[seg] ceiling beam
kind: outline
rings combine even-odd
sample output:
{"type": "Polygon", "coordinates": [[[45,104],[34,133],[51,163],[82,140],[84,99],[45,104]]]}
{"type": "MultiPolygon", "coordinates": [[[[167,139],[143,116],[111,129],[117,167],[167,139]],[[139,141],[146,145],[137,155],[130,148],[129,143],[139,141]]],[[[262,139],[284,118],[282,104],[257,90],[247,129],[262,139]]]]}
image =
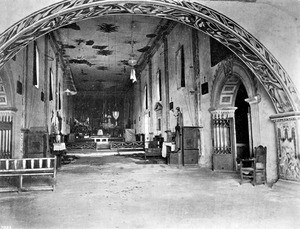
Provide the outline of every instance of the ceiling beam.
{"type": "Polygon", "coordinates": [[[136,70],[138,73],[142,72],[145,68],[149,61],[157,51],[162,44],[165,37],[170,34],[170,33],[178,23],[170,20],[165,21],[165,19],[163,19],[159,24],[155,32],[157,35],[155,38],[150,41],[148,45],[150,46],[149,50],[142,54],[139,60],[137,65],[136,70]]]}

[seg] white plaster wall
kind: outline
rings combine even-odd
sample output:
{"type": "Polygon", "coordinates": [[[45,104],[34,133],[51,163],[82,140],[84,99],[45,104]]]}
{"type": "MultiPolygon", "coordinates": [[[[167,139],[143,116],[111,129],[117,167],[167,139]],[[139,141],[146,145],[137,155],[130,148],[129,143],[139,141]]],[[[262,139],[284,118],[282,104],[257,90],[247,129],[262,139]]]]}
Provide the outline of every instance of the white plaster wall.
{"type": "Polygon", "coordinates": [[[41,100],[41,92],[44,91],[44,75],[45,67],[44,63],[45,59],[45,47],[44,38],[37,39],[37,45],[39,53],[39,84],[38,88],[33,85],[33,59],[33,44],[31,43],[28,48],[28,69],[27,82],[26,95],[27,97],[26,102],[27,112],[26,123],[25,128],[36,127],[43,127],[45,123],[44,104],[41,100]]]}
{"type": "Polygon", "coordinates": [[[153,98],[152,96],[153,106],[149,108],[152,112],[154,118],[153,119],[153,130],[154,136],[162,134],[163,138],[164,137],[166,126],[167,121],[166,120],[166,111],[167,107],[165,103],[166,99],[166,93],[165,76],[164,55],[164,45],[161,45],[157,51],[152,58],[152,92],[153,98]],[[161,103],[163,107],[161,121],[161,131],[157,130],[158,121],[158,117],[155,111],[154,112],[154,107],[157,102],[161,103]],[[159,100],[157,92],[158,88],[157,80],[156,79],[156,75],[159,69],[161,70],[161,74],[162,88],[161,87],[162,93],[162,99],[160,102],[159,100]]]}
{"type": "MultiPolygon", "coordinates": [[[[270,120],[270,116],[275,114],[275,110],[271,101],[268,95],[263,87],[259,83],[258,88],[258,94],[261,95],[261,101],[258,105],[259,111],[259,123],[260,135],[261,139],[257,139],[257,144],[253,145],[255,146],[262,145],[267,147],[267,180],[270,184],[277,180],[278,175],[277,172],[277,153],[275,129],[275,124],[270,120]]],[[[256,133],[253,133],[253,137],[255,138],[256,133]]]]}
{"type": "Polygon", "coordinates": [[[61,2],[61,0],[25,0],[27,1],[21,0],[1,0],[0,3],[0,16],[1,20],[0,27],[0,31],[1,33],[9,27],[23,18],[28,16],[36,11],[40,10],[54,3],[61,2]]]}
{"type": "MultiPolygon", "coordinates": [[[[13,158],[19,158],[23,157],[21,137],[21,128],[29,129],[32,127],[48,127],[49,133],[51,129],[51,112],[55,110],[56,100],[55,87],[56,89],[56,76],[58,77],[62,85],[63,82],[62,77],[62,70],[56,69],[55,53],[50,44],[46,50],[45,42],[47,42],[44,37],[37,40],[37,43],[40,55],[40,69],[39,88],[37,88],[32,84],[33,70],[33,44],[28,45],[28,56],[26,56],[26,49],[24,49],[16,55],[15,60],[10,60],[4,67],[5,76],[11,85],[10,86],[11,92],[13,95],[12,103],[8,105],[17,109],[14,119],[13,126],[13,142],[13,158]],[[53,100],[49,102],[49,96],[48,92],[49,88],[49,69],[52,68],[53,76],[53,100]],[[22,95],[16,93],[16,87],[18,79],[22,83],[23,87],[22,95]],[[42,90],[45,94],[44,103],[41,99],[41,94],[42,90]],[[47,56],[54,57],[54,61],[45,57],[45,52],[47,52],[47,56]]],[[[66,102],[61,104],[66,106],[66,102]]],[[[68,107],[64,106],[66,110],[68,107]]],[[[67,118],[66,113],[65,117],[67,118]]]]}
{"type": "MultiPolygon", "coordinates": [[[[192,35],[192,29],[186,26],[179,24],[172,31],[168,37],[168,41],[169,69],[169,93],[170,101],[173,101],[174,105],[174,109],[179,106],[183,115],[183,120],[184,126],[196,126],[195,113],[195,106],[194,95],[190,92],[194,90],[195,81],[194,83],[194,76],[193,63],[191,35],[192,35]],[[185,67],[185,87],[178,88],[178,75],[176,72],[176,53],[181,45],[185,46],[184,47],[185,67]]],[[[176,119],[172,118],[170,123],[171,131],[175,130],[176,123],[176,119]]]]}
{"type": "Polygon", "coordinates": [[[24,119],[21,118],[24,117],[24,113],[22,107],[22,95],[15,93],[15,86],[17,82],[17,79],[21,81],[23,85],[25,80],[23,75],[24,71],[23,66],[23,62],[25,58],[25,50],[24,50],[16,55],[16,61],[11,60],[5,65],[2,77],[7,78],[2,80],[7,80],[7,83],[10,82],[12,91],[11,92],[15,94],[15,98],[9,106],[13,107],[17,109],[17,111],[14,116],[13,123],[13,128],[12,157],[15,158],[22,158],[23,154],[21,148],[22,147],[19,140],[21,137],[21,128],[24,128],[24,119]],[[13,71],[10,69],[14,69],[13,71]]]}
{"type": "MultiPolygon", "coordinates": [[[[139,80],[138,80],[134,85],[133,107],[133,127],[135,130],[137,135],[138,134],[143,133],[142,127],[143,119],[142,114],[143,110],[141,104],[142,106],[143,96],[143,92],[142,94],[143,87],[140,86],[145,84],[143,84],[143,81],[139,80]]],[[[143,79],[145,74],[143,71],[141,74],[141,79],[143,79]]]]}
{"type": "MultiPolygon", "coordinates": [[[[168,38],[169,78],[169,98],[174,104],[174,109],[179,106],[183,113],[184,126],[195,126],[196,123],[194,95],[190,91],[194,89],[195,84],[194,75],[193,62],[191,36],[191,28],[181,25],[177,25],[169,35],[168,38]],[[186,87],[178,89],[175,63],[176,53],[180,45],[184,45],[185,57],[185,65],[186,87]]],[[[210,88],[208,94],[201,96],[199,113],[200,117],[200,126],[202,126],[201,137],[201,150],[202,154],[200,158],[199,164],[204,167],[211,167],[212,162],[212,148],[211,125],[211,115],[209,111],[211,107],[211,89],[213,82],[213,77],[216,67],[211,68],[210,57],[210,42],[209,37],[201,32],[199,32],[200,82],[209,82],[210,88]]],[[[152,79],[153,106],[158,101],[156,93],[157,87],[155,79],[158,68],[162,70],[162,81],[165,81],[163,61],[163,44],[152,57],[152,69],[153,81],[152,79]]],[[[170,130],[174,133],[177,120],[172,112],[170,112],[170,130]]],[[[144,69],[140,82],[142,85],[142,90],[147,81],[148,76],[148,72],[144,69]]],[[[165,103],[165,93],[162,93],[162,105],[168,107],[165,103]]],[[[165,126],[166,121],[165,110],[163,112],[163,122],[165,126]]],[[[139,98],[144,99],[143,89],[139,98]]],[[[156,125],[156,120],[154,117],[154,129],[156,125]]],[[[165,91],[165,85],[163,82],[163,86],[162,90],[165,91]]],[[[159,134],[155,129],[153,134],[159,134]]],[[[138,110],[136,110],[136,115],[138,114],[138,110]]],[[[165,129],[163,127],[162,135],[165,129]]],[[[138,104],[140,101],[135,100],[138,104]]],[[[134,89],[138,90],[138,86],[134,89]]],[[[140,127],[139,130],[143,131],[140,127]]],[[[137,105],[134,107],[138,108],[137,105]]]]}
{"type": "Polygon", "coordinates": [[[300,56],[299,47],[300,43],[299,36],[300,26],[299,28],[300,10],[300,2],[295,0],[258,0],[254,3],[246,3],[234,1],[199,1],[203,4],[214,9],[230,18],[244,28],[260,41],[275,57],[281,64],[291,77],[300,92],[300,56]]]}
{"type": "Polygon", "coordinates": [[[200,84],[208,82],[209,86],[209,93],[204,95],[200,95],[200,110],[201,108],[200,117],[200,126],[202,126],[202,139],[201,150],[202,154],[200,158],[199,164],[204,167],[208,167],[211,168],[212,164],[212,154],[213,150],[212,148],[211,115],[210,111],[211,105],[211,94],[213,82],[213,77],[216,67],[211,67],[210,38],[204,34],[200,32],[198,34],[199,40],[200,74],[200,84]]]}
{"type": "MultiPolygon", "coordinates": [[[[56,86],[57,88],[56,78],[57,72],[56,59],[52,60],[54,61],[49,61],[48,64],[47,75],[44,76],[47,77],[48,80],[47,81],[49,85],[50,81],[50,68],[52,72],[52,90],[53,100],[49,101],[49,94],[47,99],[48,101],[48,120],[47,118],[48,133],[51,134],[51,123],[52,113],[54,113],[56,109],[56,86]]],[[[48,55],[51,57],[55,57],[55,51],[54,51],[52,46],[50,45],[48,45],[48,55]]],[[[51,93],[50,92],[50,87],[48,84],[48,93],[51,93]]]]}
{"type": "MultiPolygon", "coordinates": [[[[185,126],[195,126],[196,124],[195,105],[194,96],[191,92],[194,88],[195,83],[194,78],[193,61],[192,52],[191,33],[192,29],[179,23],[168,36],[168,57],[169,69],[168,67],[169,75],[169,98],[174,104],[174,108],[179,107],[183,114],[183,121],[185,126]],[[186,85],[182,88],[178,88],[177,84],[178,82],[176,71],[175,72],[176,53],[180,45],[184,45],[185,67],[185,81],[186,85]]],[[[166,93],[167,91],[165,83],[164,48],[163,43],[152,57],[152,106],[146,111],[144,97],[145,99],[145,93],[144,89],[146,84],[148,85],[148,93],[150,89],[149,84],[149,73],[146,67],[141,74],[141,78],[140,79],[135,87],[135,95],[141,94],[138,99],[136,95],[135,104],[135,116],[138,124],[136,128],[138,133],[145,133],[144,129],[145,119],[145,112],[150,112],[153,117],[152,129],[148,130],[156,135],[161,134],[166,140],[167,118],[166,113],[169,112],[170,116],[170,130],[174,133],[177,121],[173,113],[169,111],[169,104],[166,103],[166,93]],[[161,131],[156,130],[157,122],[156,112],[153,112],[155,103],[158,102],[156,74],[159,69],[161,70],[162,90],[162,100],[160,101],[163,106],[162,117],[162,126],[161,131]],[[138,123],[138,111],[142,108],[140,115],[141,121],[138,123]],[[141,93],[138,93],[139,88],[139,84],[141,84],[141,93]],[[142,100],[142,106],[140,106],[140,100],[142,100]]]]}
{"type": "Polygon", "coordinates": [[[4,68],[6,73],[6,77],[10,77],[9,78],[11,89],[14,96],[12,103],[9,105],[17,109],[14,119],[13,124],[13,144],[12,149],[14,158],[19,158],[23,157],[22,146],[22,142],[20,141],[21,133],[21,128],[39,127],[43,127],[45,123],[44,104],[41,100],[41,91],[44,90],[44,76],[43,78],[44,69],[43,65],[44,61],[44,38],[37,40],[37,45],[39,50],[40,56],[40,74],[39,89],[32,85],[33,59],[33,44],[29,45],[28,50],[28,59],[26,59],[26,50],[24,49],[16,55],[15,60],[10,60],[4,68]],[[23,86],[22,95],[16,93],[17,80],[21,81],[23,86]],[[26,68],[26,64],[28,61],[28,68],[26,68]],[[28,99],[24,99],[27,97],[28,99]]]}

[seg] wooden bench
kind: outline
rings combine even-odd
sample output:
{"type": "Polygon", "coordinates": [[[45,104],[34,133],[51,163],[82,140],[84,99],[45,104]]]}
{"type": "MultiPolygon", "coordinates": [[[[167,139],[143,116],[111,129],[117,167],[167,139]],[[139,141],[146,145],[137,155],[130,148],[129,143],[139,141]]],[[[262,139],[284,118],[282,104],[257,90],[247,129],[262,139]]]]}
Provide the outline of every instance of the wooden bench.
{"type": "Polygon", "coordinates": [[[19,183],[18,187],[2,188],[1,187],[0,192],[18,191],[18,192],[22,191],[37,190],[54,190],[55,186],[56,178],[56,157],[50,157],[48,158],[34,158],[12,159],[0,159],[0,177],[19,177],[19,183]],[[27,187],[23,187],[23,177],[28,176],[48,176],[53,178],[52,185],[44,185],[27,187]]]}

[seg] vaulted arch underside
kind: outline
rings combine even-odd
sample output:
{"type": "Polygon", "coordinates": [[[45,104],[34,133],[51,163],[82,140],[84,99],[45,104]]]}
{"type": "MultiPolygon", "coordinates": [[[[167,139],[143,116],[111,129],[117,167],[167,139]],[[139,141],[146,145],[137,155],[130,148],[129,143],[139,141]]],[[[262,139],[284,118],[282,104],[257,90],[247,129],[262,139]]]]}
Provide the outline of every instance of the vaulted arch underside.
{"type": "Polygon", "coordinates": [[[19,51],[32,41],[60,27],[80,21],[92,18],[109,15],[117,15],[131,14],[158,17],[175,21],[192,27],[203,32],[217,40],[228,48],[240,58],[255,75],[265,88],[270,97],[277,112],[282,113],[300,110],[300,101],[299,96],[295,87],[289,76],[280,64],[266,48],[253,36],[235,22],[223,15],[207,7],[195,2],[180,0],[164,0],[146,1],[136,0],[132,1],[114,0],[107,1],[101,0],[80,0],[74,1],[66,0],[47,7],[30,15],[12,26],[0,35],[0,67],[2,67],[19,51]]]}

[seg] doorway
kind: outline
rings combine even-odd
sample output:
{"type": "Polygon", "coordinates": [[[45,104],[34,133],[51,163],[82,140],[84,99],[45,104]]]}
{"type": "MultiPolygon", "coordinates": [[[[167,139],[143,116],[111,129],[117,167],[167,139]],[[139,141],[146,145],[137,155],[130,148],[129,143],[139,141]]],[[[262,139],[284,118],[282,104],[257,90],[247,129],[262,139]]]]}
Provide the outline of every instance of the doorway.
{"type": "Polygon", "coordinates": [[[237,148],[236,161],[239,165],[241,159],[245,159],[250,157],[251,155],[251,134],[251,127],[250,123],[251,121],[250,112],[250,108],[249,104],[244,100],[248,98],[248,96],[247,92],[243,84],[241,83],[237,92],[235,103],[235,107],[237,108],[235,112],[235,117],[236,139],[236,144],[237,148]]]}

